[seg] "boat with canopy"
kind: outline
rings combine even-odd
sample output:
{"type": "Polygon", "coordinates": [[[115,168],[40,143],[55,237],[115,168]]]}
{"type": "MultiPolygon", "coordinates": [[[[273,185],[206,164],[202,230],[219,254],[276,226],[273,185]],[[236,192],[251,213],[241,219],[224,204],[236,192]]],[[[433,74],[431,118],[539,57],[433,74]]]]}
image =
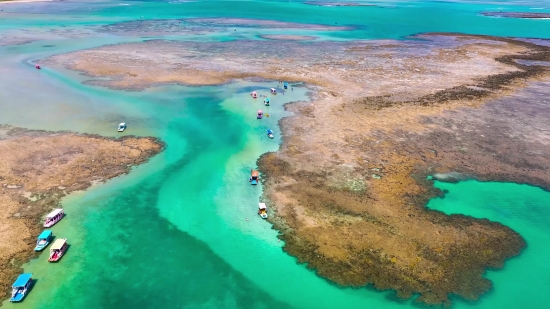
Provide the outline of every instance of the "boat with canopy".
{"type": "Polygon", "coordinates": [[[259,208],[258,213],[263,219],[267,219],[268,215],[267,214],[267,208],[265,203],[259,203],[259,208]]]}
{"type": "Polygon", "coordinates": [[[24,273],[20,275],[19,276],[13,284],[12,287],[12,292],[10,300],[10,302],[21,302],[28,292],[32,284],[32,274],[30,273],[24,273]]]}
{"type": "Polygon", "coordinates": [[[251,170],[251,174],[250,181],[252,185],[256,185],[258,184],[259,176],[259,172],[256,170],[251,170]]]}
{"type": "Polygon", "coordinates": [[[263,112],[262,110],[258,110],[257,113],[257,119],[262,119],[263,117],[263,112]]]}
{"type": "Polygon", "coordinates": [[[51,230],[44,230],[37,238],[37,242],[34,250],[37,251],[42,251],[51,241],[53,237],[53,234],[51,230]]]}
{"type": "Polygon", "coordinates": [[[127,128],[126,123],[120,123],[117,130],[118,132],[122,132],[127,128]]]}
{"type": "Polygon", "coordinates": [[[46,216],[46,218],[45,222],[43,226],[48,228],[54,225],[58,222],[64,217],[64,213],[63,209],[59,208],[60,209],[55,209],[46,216]]]}
{"type": "Polygon", "coordinates": [[[67,239],[57,239],[52,245],[50,249],[50,255],[48,261],[51,262],[55,262],[59,261],[66,251],[68,247],[67,243],[67,239]]]}

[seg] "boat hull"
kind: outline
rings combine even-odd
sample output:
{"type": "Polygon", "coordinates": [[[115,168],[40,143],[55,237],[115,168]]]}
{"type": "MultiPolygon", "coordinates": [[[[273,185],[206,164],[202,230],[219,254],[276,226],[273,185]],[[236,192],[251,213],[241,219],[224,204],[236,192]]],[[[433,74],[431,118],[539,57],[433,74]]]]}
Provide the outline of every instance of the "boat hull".
{"type": "Polygon", "coordinates": [[[27,293],[17,293],[15,296],[10,298],[10,302],[18,302],[22,301],[25,297],[27,293]]]}
{"type": "Polygon", "coordinates": [[[34,251],[41,251],[47,247],[49,243],[49,241],[47,242],[46,243],[41,245],[37,245],[34,249],[34,251]]]}
{"type": "Polygon", "coordinates": [[[58,262],[64,255],[64,253],[60,254],[59,254],[54,257],[51,257],[47,260],[50,262],[58,262]]]}
{"type": "Polygon", "coordinates": [[[58,262],[64,255],[66,251],[66,247],[64,250],[59,253],[55,254],[51,256],[50,257],[48,260],[50,262],[58,262]]]}
{"type": "Polygon", "coordinates": [[[46,223],[45,222],[43,226],[47,228],[54,226],[55,224],[59,222],[62,218],[58,219],[60,220],[53,221],[46,223]]]}

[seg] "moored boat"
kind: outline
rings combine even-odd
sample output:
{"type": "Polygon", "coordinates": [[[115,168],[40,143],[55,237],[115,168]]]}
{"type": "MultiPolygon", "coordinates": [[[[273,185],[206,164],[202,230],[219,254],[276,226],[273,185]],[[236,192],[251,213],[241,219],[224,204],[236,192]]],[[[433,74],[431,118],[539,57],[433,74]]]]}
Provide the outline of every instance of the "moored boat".
{"type": "Polygon", "coordinates": [[[50,255],[48,261],[51,262],[55,262],[59,261],[66,251],[68,247],[67,243],[67,239],[57,239],[52,245],[50,249],[50,255]]]}
{"type": "Polygon", "coordinates": [[[268,137],[271,139],[275,138],[274,137],[273,131],[269,129],[268,128],[267,133],[268,137]]]}
{"type": "Polygon", "coordinates": [[[254,90],[251,94],[251,95],[253,98],[257,98],[257,92],[255,91],[254,90]]]}
{"type": "Polygon", "coordinates": [[[276,94],[276,89],[275,88],[271,88],[270,90],[272,94],[276,94]]]}
{"type": "Polygon", "coordinates": [[[286,82],[284,82],[283,87],[284,85],[284,89],[288,89],[288,83],[286,82]]]}
{"type": "Polygon", "coordinates": [[[266,106],[270,106],[270,100],[267,96],[264,100],[264,105],[266,106]]]}
{"type": "Polygon", "coordinates": [[[52,231],[50,230],[44,230],[37,238],[37,242],[34,250],[37,251],[42,251],[51,241],[53,237],[52,231]]]}
{"type": "Polygon", "coordinates": [[[258,110],[257,113],[257,119],[262,119],[263,117],[263,112],[262,110],[258,110]]]}
{"type": "Polygon", "coordinates": [[[10,302],[21,302],[28,292],[32,284],[32,274],[30,273],[24,273],[20,275],[19,276],[13,284],[12,287],[12,294],[10,300],[10,302]]]}
{"type": "Polygon", "coordinates": [[[123,132],[127,127],[125,123],[120,123],[118,127],[118,132],[123,132]]]}
{"type": "Polygon", "coordinates": [[[250,181],[252,185],[257,185],[259,178],[259,172],[256,170],[251,170],[251,176],[250,181]]]}
{"type": "Polygon", "coordinates": [[[267,214],[267,208],[265,203],[259,203],[259,208],[258,213],[263,219],[267,219],[268,215],[267,214]]]}
{"type": "Polygon", "coordinates": [[[64,217],[64,213],[63,209],[59,208],[61,209],[55,209],[46,216],[46,218],[45,222],[43,226],[46,227],[50,227],[54,225],[58,222],[64,217]]]}

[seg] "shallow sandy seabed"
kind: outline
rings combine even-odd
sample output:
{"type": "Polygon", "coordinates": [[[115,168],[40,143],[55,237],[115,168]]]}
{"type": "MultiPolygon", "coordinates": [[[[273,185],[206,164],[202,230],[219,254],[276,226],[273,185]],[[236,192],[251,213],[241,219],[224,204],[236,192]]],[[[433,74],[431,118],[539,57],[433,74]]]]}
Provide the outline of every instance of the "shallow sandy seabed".
{"type": "Polygon", "coordinates": [[[42,230],[42,217],[58,205],[61,198],[73,191],[85,189],[94,183],[101,182],[128,172],[132,166],[142,163],[155,154],[162,150],[164,144],[152,138],[125,137],[117,139],[64,132],[33,131],[5,126],[1,126],[0,131],[0,197],[1,213],[0,222],[0,284],[3,288],[0,292],[0,298],[6,298],[9,292],[8,288],[20,272],[21,265],[37,254],[33,251],[37,237],[42,230]]]}
{"type": "Polygon", "coordinates": [[[260,37],[262,38],[274,40],[285,40],[300,41],[315,40],[316,38],[315,36],[311,36],[293,35],[274,34],[272,35],[261,35],[260,37]]]}
{"type": "Polygon", "coordinates": [[[120,89],[140,89],[162,83],[209,85],[227,82],[232,79],[257,77],[292,82],[305,82],[312,88],[311,101],[286,105],[296,115],[281,120],[285,140],[279,152],[266,154],[259,161],[265,184],[264,196],[275,213],[270,218],[286,243],[285,250],[325,277],[342,285],[361,286],[371,283],[378,289],[394,289],[399,297],[408,298],[419,292],[418,302],[450,305],[449,294],[454,293],[472,301],[491,288],[491,282],[481,276],[486,268],[501,268],[506,259],[519,254],[525,245],[523,238],[511,229],[500,224],[458,215],[449,216],[425,209],[426,201],[440,193],[426,177],[435,173],[447,180],[472,177],[483,180],[512,181],[534,184],[550,189],[550,114],[538,95],[548,80],[548,69],[542,66],[520,64],[515,60],[549,61],[549,48],[515,40],[477,36],[432,34],[420,36],[418,41],[336,42],[250,41],[206,43],[157,41],[108,46],[53,57],[43,62],[48,65],[62,65],[84,73],[91,78],[89,83],[120,89]],[[541,81],[539,86],[519,96],[515,92],[529,81],[541,81]],[[525,124],[532,115],[539,117],[536,126],[525,124]],[[529,108],[521,109],[522,102],[531,102],[529,108]],[[530,95],[537,95],[538,101],[529,100],[530,95]]]}

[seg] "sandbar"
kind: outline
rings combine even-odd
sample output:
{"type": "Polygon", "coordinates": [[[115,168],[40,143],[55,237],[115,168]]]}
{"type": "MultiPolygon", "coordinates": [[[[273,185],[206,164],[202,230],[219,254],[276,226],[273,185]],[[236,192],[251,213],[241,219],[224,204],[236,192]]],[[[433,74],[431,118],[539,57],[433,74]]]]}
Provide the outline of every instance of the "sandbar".
{"type": "Polygon", "coordinates": [[[0,5],[5,4],[13,4],[24,3],[43,2],[61,2],[64,0],[0,0],[0,5]]]}

